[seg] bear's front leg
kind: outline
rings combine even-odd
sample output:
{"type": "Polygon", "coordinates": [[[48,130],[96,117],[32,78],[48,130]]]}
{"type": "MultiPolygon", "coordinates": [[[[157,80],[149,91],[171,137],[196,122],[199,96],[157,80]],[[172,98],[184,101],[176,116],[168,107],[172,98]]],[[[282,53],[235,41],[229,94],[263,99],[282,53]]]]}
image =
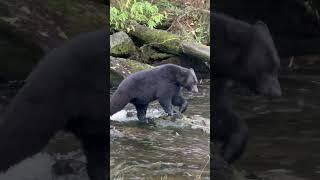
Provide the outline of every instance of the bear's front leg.
{"type": "Polygon", "coordinates": [[[175,106],[179,107],[179,113],[183,113],[187,110],[188,104],[188,102],[179,94],[180,95],[173,96],[172,100],[172,104],[175,106]]]}
{"type": "Polygon", "coordinates": [[[107,151],[108,145],[107,134],[100,134],[76,132],[75,134],[82,142],[82,146],[83,146],[86,157],[87,163],[87,169],[88,175],[90,180],[107,180],[107,170],[108,166],[107,151]]]}
{"type": "Polygon", "coordinates": [[[159,98],[159,102],[161,106],[168,115],[171,116],[173,115],[173,107],[171,97],[165,96],[167,97],[163,97],[159,98]]]}
{"type": "MultiPolygon", "coordinates": [[[[248,137],[248,128],[246,122],[240,119],[239,115],[232,110],[231,105],[231,99],[230,101],[229,96],[227,85],[227,79],[220,78],[216,78],[214,82],[214,103],[213,120],[214,128],[213,132],[214,142],[217,143],[217,142],[221,143],[222,147],[221,151],[219,152],[224,159],[229,164],[233,163],[235,160],[239,159],[245,149],[248,137]]],[[[217,164],[212,165],[217,168],[221,165],[217,164]]],[[[214,163],[218,163],[218,161],[214,161],[214,163]]]]}

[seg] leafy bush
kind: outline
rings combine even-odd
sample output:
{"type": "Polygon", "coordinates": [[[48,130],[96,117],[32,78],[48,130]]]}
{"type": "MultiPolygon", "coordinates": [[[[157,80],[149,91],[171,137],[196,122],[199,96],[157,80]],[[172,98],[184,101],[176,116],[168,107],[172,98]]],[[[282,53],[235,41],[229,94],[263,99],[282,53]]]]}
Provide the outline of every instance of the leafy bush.
{"type": "Polygon", "coordinates": [[[160,13],[157,6],[153,5],[150,3],[146,1],[140,0],[142,1],[132,0],[118,0],[118,8],[116,7],[111,7],[110,12],[110,22],[111,28],[118,31],[121,30],[125,30],[128,32],[134,28],[129,26],[128,25],[128,21],[133,20],[137,21],[138,23],[146,25],[150,28],[153,28],[160,24],[161,22],[167,18],[167,16],[165,12],[164,13],[160,13]]]}

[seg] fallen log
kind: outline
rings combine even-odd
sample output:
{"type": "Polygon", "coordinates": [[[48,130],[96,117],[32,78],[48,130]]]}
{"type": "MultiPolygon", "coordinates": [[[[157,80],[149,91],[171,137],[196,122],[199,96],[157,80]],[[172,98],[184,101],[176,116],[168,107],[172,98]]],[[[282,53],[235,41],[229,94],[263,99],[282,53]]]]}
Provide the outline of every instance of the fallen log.
{"type": "Polygon", "coordinates": [[[151,45],[161,51],[177,55],[181,55],[183,54],[191,56],[197,59],[201,60],[209,66],[210,58],[210,47],[195,42],[183,40],[177,35],[168,32],[163,30],[151,29],[145,26],[141,25],[134,21],[130,21],[130,26],[132,26],[134,30],[130,31],[129,34],[142,42],[142,43],[151,45]]]}

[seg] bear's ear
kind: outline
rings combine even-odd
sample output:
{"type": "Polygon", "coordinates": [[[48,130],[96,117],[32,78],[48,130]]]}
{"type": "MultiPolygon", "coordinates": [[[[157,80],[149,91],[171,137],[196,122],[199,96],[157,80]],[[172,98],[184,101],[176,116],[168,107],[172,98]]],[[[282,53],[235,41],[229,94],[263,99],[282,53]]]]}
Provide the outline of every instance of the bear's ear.
{"type": "Polygon", "coordinates": [[[260,21],[258,21],[254,24],[257,25],[267,26],[264,22],[259,20],[260,21]]]}
{"type": "Polygon", "coordinates": [[[262,21],[257,21],[255,24],[256,27],[261,27],[269,31],[269,29],[267,25],[262,21]]]}
{"type": "Polygon", "coordinates": [[[182,82],[186,81],[186,75],[188,72],[189,71],[185,69],[181,69],[177,74],[177,81],[181,83],[184,83],[182,82]]]}
{"type": "Polygon", "coordinates": [[[184,75],[188,73],[188,69],[183,69],[179,72],[183,75],[184,75]]]}

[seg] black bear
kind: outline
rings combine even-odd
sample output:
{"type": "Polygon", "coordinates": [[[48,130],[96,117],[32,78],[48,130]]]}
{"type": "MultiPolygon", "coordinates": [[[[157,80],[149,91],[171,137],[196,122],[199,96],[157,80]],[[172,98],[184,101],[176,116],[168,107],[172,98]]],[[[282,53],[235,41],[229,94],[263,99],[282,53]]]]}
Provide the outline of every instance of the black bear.
{"type": "Polygon", "coordinates": [[[4,121],[0,123],[0,171],[5,171],[11,166],[32,155],[40,151],[55,134],[58,130],[65,129],[74,133],[82,142],[83,147],[87,160],[87,171],[91,180],[105,180],[107,176],[107,170],[108,166],[107,157],[107,149],[109,145],[109,141],[107,131],[107,119],[106,115],[108,102],[107,97],[107,44],[108,31],[97,31],[95,32],[85,33],[48,53],[28,77],[25,84],[20,90],[11,103],[5,115],[4,121]]]}
{"type": "Polygon", "coordinates": [[[132,103],[135,107],[137,111],[137,116],[140,121],[148,123],[150,119],[146,117],[146,112],[149,103],[155,100],[159,100],[160,105],[169,116],[174,115],[173,106],[178,106],[180,111],[175,113],[179,114],[182,113],[186,110],[187,106],[187,101],[181,96],[183,87],[190,91],[198,92],[197,84],[198,82],[197,78],[193,69],[188,69],[177,65],[169,64],[165,64],[149,69],[138,72],[131,75],[122,81],[115,92],[112,96],[110,102],[110,116],[124,108],[128,103],[132,103]]]}
{"type": "MultiPolygon", "coordinates": [[[[248,136],[248,129],[247,125],[230,107],[227,91],[227,81],[231,80],[239,82],[243,84],[258,94],[273,97],[281,96],[281,90],[278,78],[278,71],[280,67],[280,61],[270,33],[267,26],[263,22],[259,21],[252,25],[247,23],[227,16],[222,14],[213,13],[213,37],[214,43],[213,66],[214,79],[213,86],[214,99],[213,124],[213,141],[222,145],[221,154],[225,161],[230,164],[240,157],[245,147],[248,136]]],[[[213,164],[214,168],[225,164],[214,160],[213,164]]]]}

